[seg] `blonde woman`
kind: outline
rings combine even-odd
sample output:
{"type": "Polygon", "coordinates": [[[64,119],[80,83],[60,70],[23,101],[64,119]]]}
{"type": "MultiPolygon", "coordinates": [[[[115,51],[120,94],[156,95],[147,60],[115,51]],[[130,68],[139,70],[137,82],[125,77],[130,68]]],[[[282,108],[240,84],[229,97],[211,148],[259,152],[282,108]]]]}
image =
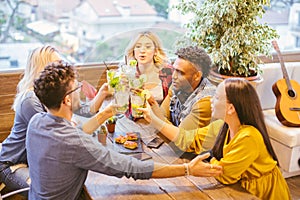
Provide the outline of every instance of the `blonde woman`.
{"type": "Polygon", "coordinates": [[[127,64],[131,60],[137,60],[137,73],[140,75],[145,74],[147,79],[145,86],[145,88],[150,90],[155,99],[160,103],[168,93],[168,89],[171,83],[172,79],[172,75],[173,69],[169,66],[167,62],[167,58],[166,54],[163,49],[160,41],[157,35],[149,31],[145,31],[138,34],[135,39],[131,41],[126,50],[127,64]]]}
{"type": "Polygon", "coordinates": [[[0,181],[6,185],[6,190],[9,191],[18,189],[28,187],[30,183],[26,154],[25,143],[26,132],[29,121],[34,114],[47,111],[45,108],[40,102],[33,92],[33,86],[34,80],[38,77],[40,73],[48,63],[58,60],[62,60],[57,50],[51,46],[43,46],[32,51],[28,58],[27,65],[24,71],[23,77],[18,84],[16,97],[12,107],[15,112],[14,124],[10,134],[3,142],[0,157],[0,181]]]}
{"type": "MultiPolygon", "coordinates": [[[[7,192],[29,186],[30,182],[29,173],[27,165],[27,156],[25,146],[25,142],[27,127],[30,120],[35,113],[48,112],[42,104],[33,91],[34,80],[39,77],[40,73],[48,63],[61,60],[62,59],[58,51],[52,46],[47,45],[35,49],[30,53],[24,73],[22,78],[18,84],[16,97],[12,107],[15,112],[14,124],[8,137],[3,141],[0,156],[0,182],[4,183],[6,187],[5,189],[7,192]]],[[[91,116],[98,110],[106,96],[107,92],[107,85],[103,85],[97,95],[89,106],[84,106],[77,112],[82,115],[91,116]]],[[[99,126],[93,117],[89,122],[83,125],[83,130],[88,133],[91,133],[99,126]]]]}

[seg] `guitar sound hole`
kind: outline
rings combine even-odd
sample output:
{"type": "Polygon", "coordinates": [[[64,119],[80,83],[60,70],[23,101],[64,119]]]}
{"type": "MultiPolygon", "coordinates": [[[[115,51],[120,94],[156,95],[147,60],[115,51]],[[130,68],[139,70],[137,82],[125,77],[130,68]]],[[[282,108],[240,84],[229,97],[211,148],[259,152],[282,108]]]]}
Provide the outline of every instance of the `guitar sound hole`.
{"type": "Polygon", "coordinates": [[[288,90],[288,95],[293,98],[296,96],[295,92],[292,90],[288,90]]]}

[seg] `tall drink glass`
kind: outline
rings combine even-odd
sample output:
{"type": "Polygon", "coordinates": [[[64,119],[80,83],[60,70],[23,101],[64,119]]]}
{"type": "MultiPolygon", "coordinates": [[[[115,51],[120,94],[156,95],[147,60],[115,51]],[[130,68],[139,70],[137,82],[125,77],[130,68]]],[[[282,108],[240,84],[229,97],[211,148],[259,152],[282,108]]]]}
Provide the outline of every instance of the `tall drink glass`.
{"type": "Polygon", "coordinates": [[[123,85],[116,88],[115,87],[114,96],[115,103],[117,106],[116,110],[117,114],[123,114],[128,110],[129,102],[129,98],[130,94],[129,92],[129,88],[123,85]]]}
{"type": "Polygon", "coordinates": [[[140,111],[138,111],[138,108],[143,108],[145,105],[145,96],[141,95],[141,93],[132,92],[130,96],[131,96],[131,104],[132,116],[135,118],[139,118],[143,117],[143,113],[140,111]]]}
{"type": "Polygon", "coordinates": [[[117,69],[107,69],[106,71],[106,75],[108,86],[108,90],[110,93],[114,93],[114,88],[119,81],[117,80],[119,75],[117,69]]]}

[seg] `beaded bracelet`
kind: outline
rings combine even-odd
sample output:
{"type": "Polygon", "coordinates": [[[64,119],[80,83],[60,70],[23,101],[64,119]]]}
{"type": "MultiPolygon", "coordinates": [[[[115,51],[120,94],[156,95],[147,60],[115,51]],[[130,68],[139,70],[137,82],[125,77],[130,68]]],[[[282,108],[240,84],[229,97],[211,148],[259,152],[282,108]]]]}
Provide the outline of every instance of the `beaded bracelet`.
{"type": "Polygon", "coordinates": [[[190,175],[189,170],[188,164],[187,163],[183,163],[185,170],[185,176],[186,176],[190,175]]]}

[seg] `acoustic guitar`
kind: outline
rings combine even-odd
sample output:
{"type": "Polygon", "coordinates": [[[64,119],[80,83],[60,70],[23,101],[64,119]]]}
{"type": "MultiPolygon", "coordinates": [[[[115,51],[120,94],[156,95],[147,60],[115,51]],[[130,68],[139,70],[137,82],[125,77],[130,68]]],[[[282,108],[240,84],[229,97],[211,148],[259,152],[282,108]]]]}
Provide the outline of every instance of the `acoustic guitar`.
{"type": "Polygon", "coordinates": [[[272,88],[273,92],[277,98],[275,108],[276,115],[278,119],[283,125],[287,126],[296,127],[300,127],[300,96],[299,98],[300,90],[300,85],[294,80],[290,80],[285,66],[282,57],[280,50],[276,41],[272,41],[272,44],[277,53],[280,63],[283,75],[283,79],[278,80],[277,82],[273,84],[272,88]]]}

